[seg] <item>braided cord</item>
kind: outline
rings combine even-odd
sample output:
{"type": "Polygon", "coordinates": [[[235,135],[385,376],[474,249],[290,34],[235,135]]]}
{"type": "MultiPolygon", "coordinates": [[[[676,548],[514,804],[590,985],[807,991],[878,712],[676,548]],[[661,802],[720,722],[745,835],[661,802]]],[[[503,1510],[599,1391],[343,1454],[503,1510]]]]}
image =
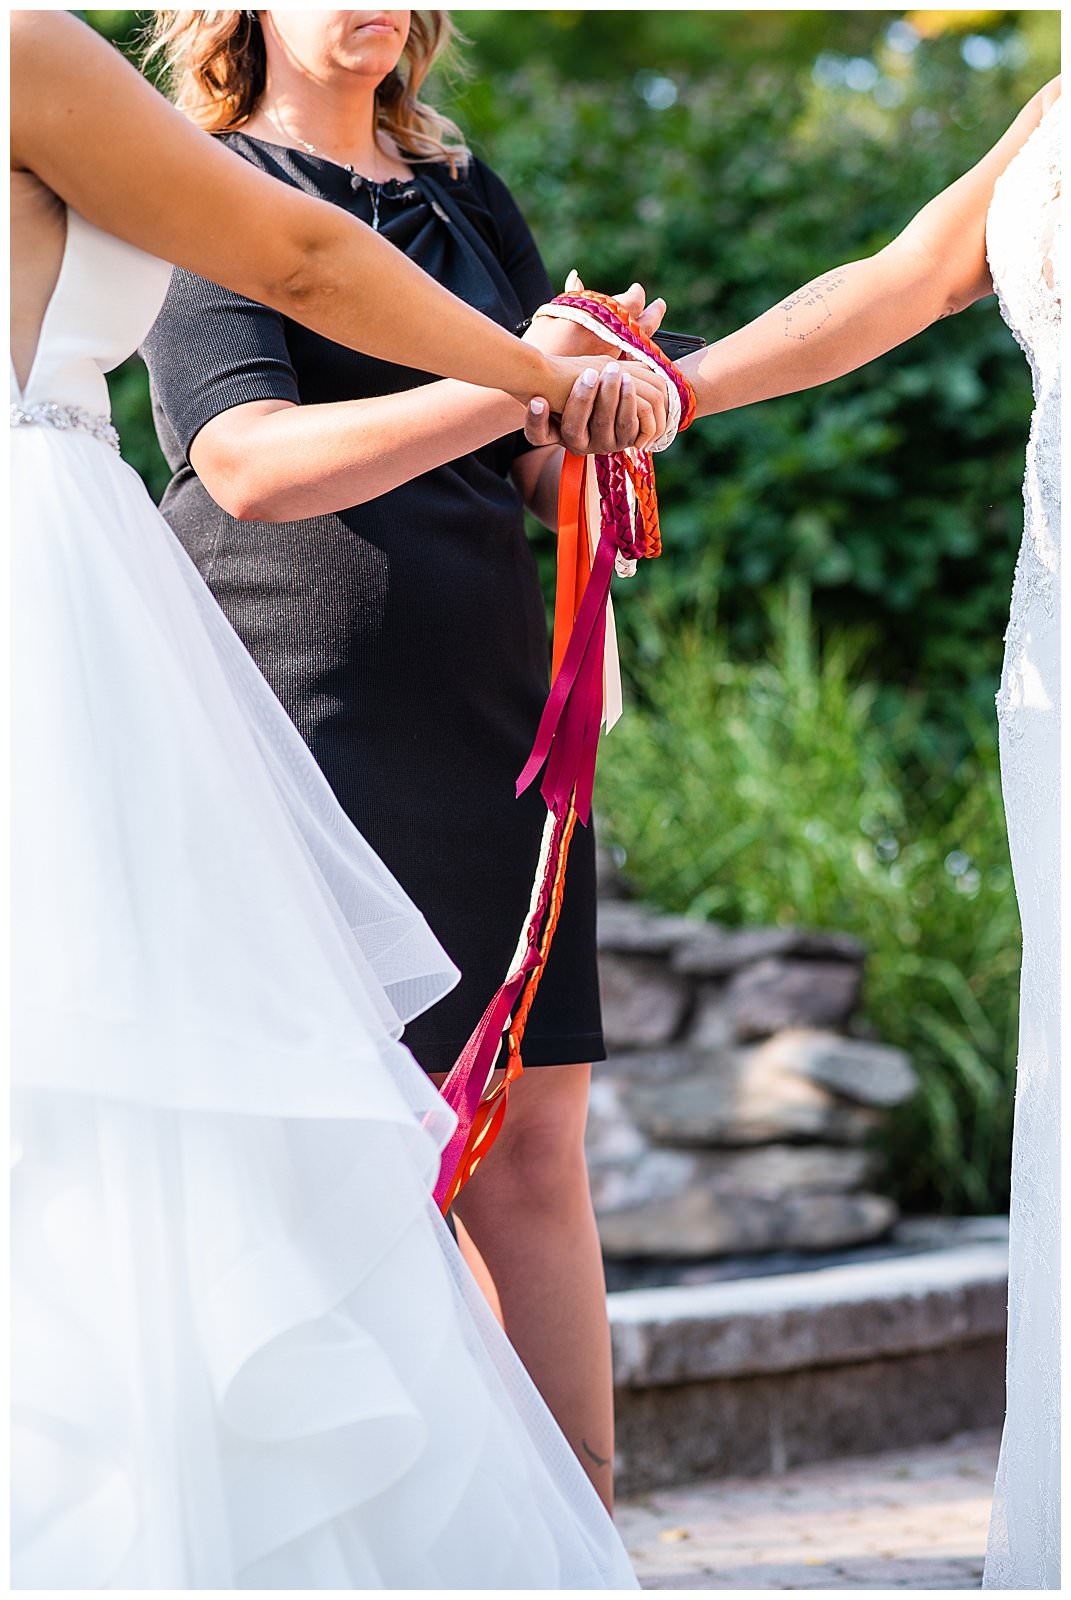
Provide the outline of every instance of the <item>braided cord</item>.
{"type": "MultiPolygon", "coordinates": [[[[458,1156],[444,1159],[435,1193],[444,1214],[485,1158],[503,1124],[510,1086],[523,1072],[522,1043],[562,912],[569,852],[578,819],[587,822],[602,702],[602,674],[593,677],[603,644],[609,577],[614,564],[622,575],[632,573],[639,558],[656,558],[662,551],[653,461],[650,452],[631,449],[581,462],[567,457],[561,494],[575,502],[568,519],[574,548],[568,553],[570,593],[558,614],[571,630],[568,642],[555,638],[556,676],[532,757],[518,784],[518,793],[533,779],[550,744],[541,743],[546,722],[548,742],[569,726],[563,754],[554,746],[548,768],[558,765],[552,788],[543,780],[549,811],[528,913],[508,975],[443,1088],[444,1098],[459,1111],[458,1156]],[[489,1028],[516,991],[514,1016],[507,1025],[508,1062],[502,1081],[482,1095],[471,1114],[471,1062],[486,1060],[493,1047],[489,1028]],[[600,585],[592,587],[584,510],[585,476],[594,471],[599,503],[600,585]],[[585,550],[578,549],[582,529],[585,550]]],[[[654,449],[665,448],[695,417],[696,401],[690,384],[625,309],[607,295],[585,291],[557,297],[535,315],[564,316],[619,345],[666,379],[670,426],[654,449]]]]}

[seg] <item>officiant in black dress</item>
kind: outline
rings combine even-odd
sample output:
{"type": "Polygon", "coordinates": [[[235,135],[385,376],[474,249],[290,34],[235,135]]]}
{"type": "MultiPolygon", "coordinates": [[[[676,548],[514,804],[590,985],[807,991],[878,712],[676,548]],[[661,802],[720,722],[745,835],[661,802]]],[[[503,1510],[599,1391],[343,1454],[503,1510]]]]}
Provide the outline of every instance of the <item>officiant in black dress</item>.
{"type": "MultiPolygon", "coordinates": [[[[405,1040],[427,1072],[446,1073],[509,969],[527,911],[546,812],[536,788],[514,795],[550,685],[545,602],[524,527],[525,503],[554,523],[559,452],[526,444],[523,408],[507,397],[361,356],[185,271],[176,271],[164,310],[145,346],[160,440],[173,474],[161,509],[307,743],[346,812],[413,899],[463,974],[456,990],[406,1028],[405,1040]]],[[[423,79],[450,26],[447,12],[291,12],[161,13],[168,67],[177,102],[263,172],[355,213],[454,293],[512,330],[554,293],[528,227],[503,182],[465,149],[459,131],[417,97],[423,79]]],[[[604,1056],[596,963],[594,842],[591,830],[577,829],[559,929],[525,1034],[524,1065],[500,1139],[455,1205],[462,1247],[517,1350],[603,1498],[611,1498],[612,1392],[604,1281],[582,1146],[591,1062],[604,1056]]],[[[580,331],[555,322],[536,336],[572,340],[580,331]]]]}
{"type": "MultiPolygon", "coordinates": [[[[544,602],[511,469],[528,443],[516,432],[337,513],[281,521],[233,515],[216,501],[188,460],[194,440],[223,413],[260,400],[315,407],[399,393],[431,381],[426,375],[360,355],[185,271],[176,271],[165,307],[143,351],[150,370],[158,438],[174,475],[160,507],[307,742],[347,813],[416,902],[463,974],[458,988],[406,1029],[406,1041],[426,1071],[447,1072],[506,973],[527,908],[546,809],[536,789],[516,799],[514,783],[529,754],[548,687],[548,645],[544,602]]],[[[456,180],[443,165],[416,167],[412,179],[373,185],[326,158],[234,133],[225,142],[261,169],[379,224],[380,232],[445,286],[507,327],[514,327],[554,294],[527,225],[503,184],[477,160],[456,180]]],[[[562,919],[525,1035],[525,1067],[592,1061],[603,1057],[594,939],[594,856],[591,830],[580,830],[572,851],[562,919]]]]}

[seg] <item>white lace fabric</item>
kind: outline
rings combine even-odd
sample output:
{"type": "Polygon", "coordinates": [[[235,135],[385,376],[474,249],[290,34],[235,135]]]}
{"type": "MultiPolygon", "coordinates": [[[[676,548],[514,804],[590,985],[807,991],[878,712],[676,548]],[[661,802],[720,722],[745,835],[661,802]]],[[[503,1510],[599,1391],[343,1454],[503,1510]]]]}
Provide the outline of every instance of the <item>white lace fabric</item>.
{"type": "Polygon", "coordinates": [[[1062,103],[1055,102],[996,185],[987,223],[988,257],[1002,315],[1029,360],[1035,403],[1026,454],[1024,534],[1015,574],[1001,685],[997,698],[1003,792],[1023,937],[1019,1049],[1012,1162],[1007,1413],[998,1468],[984,1579],[989,1589],[1049,1589],[1060,1587],[1059,1168],[1059,677],[1061,149],[1062,103]]]}

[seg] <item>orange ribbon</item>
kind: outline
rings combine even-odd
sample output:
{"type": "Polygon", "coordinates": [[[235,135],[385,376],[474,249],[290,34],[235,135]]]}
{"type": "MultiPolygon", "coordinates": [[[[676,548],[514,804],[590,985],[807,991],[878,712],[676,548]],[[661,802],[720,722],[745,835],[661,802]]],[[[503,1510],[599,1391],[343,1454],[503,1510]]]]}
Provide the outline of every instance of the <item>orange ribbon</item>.
{"type": "Polygon", "coordinates": [[[559,524],[557,554],[557,571],[553,642],[552,679],[556,677],[561,667],[590,572],[590,543],[584,485],[586,458],[565,451],[559,486],[558,505],[559,524]]]}
{"type": "MultiPolygon", "coordinates": [[[[434,1196],[445,1214],[495,1142],[505,1116],[510,1086],[523,1074],[521,1048],[528,1017],[542,977],[561,912],[569,848],[578,816],[586,823],[598,740],[598,717],[592,714],[591,650],[598,647],[599,629],[604,629],[613,544],[625,559],[658,556],[661,546],[653,464],[648,454],[625,453],[596,461],[565,452],[559,484],[559,522],[551,694],[529,764],[518,781],[518,793],[535,777],[543,750],[561,727],[567,742],[557,747],[558,770],[543,780],[549,811],[532,907],[521,945],[522,961],[494,997],[443,1090],[445,1099],[459,1111],[458,1127],[444,1157],[434,1196]],[[508,1056],[503,1078],[474,1105],[477,1077],[485,1080],[502,1038],[492,1039],[492,1030],[502,1027],[508,1006],[515,1011],[507,1026],[508,1056]],[[598,476],[601,523],[596,531],[588,525],[587,473],[598,476]],[[598,560],[593,569],[592,532],[598,532],[598,560]],[[593,571],[600,582],[588,593],[593,571]]],[[[644,346],[665,367],[665,360],[634,321],[607,297],[587,293],[578,300],[625,325],[631,344],[644,346]]],[[[678,390],[685,389],[681,426],[687,426],[695,412],[695,396],[677,373],[678,390]]]]}

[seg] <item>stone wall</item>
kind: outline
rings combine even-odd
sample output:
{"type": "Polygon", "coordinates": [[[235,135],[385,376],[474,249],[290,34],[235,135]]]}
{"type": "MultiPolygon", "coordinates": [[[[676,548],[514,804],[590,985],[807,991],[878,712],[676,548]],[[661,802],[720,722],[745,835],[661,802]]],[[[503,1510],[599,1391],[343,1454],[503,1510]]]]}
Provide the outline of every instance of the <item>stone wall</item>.
{"type": "Polygon", "coordinates": [[[897,1219],[897,1207],[882,1191],[882,1170],[872,1139],[884,1113],[913,1095],[918,1081],[905,1053],[872,1039],[861,1019],[866,954],[854,940],[838,932],[785,927],[732,930],[661,913],[619,896],[600,903],[599,940],[604,1017],[610,1060],[595,1066],[588,1131],[589,1162],[603,1250],[611,1258],[707,1259],[740,1252],[842,1249],[884,1236],[897,1219]]]}

